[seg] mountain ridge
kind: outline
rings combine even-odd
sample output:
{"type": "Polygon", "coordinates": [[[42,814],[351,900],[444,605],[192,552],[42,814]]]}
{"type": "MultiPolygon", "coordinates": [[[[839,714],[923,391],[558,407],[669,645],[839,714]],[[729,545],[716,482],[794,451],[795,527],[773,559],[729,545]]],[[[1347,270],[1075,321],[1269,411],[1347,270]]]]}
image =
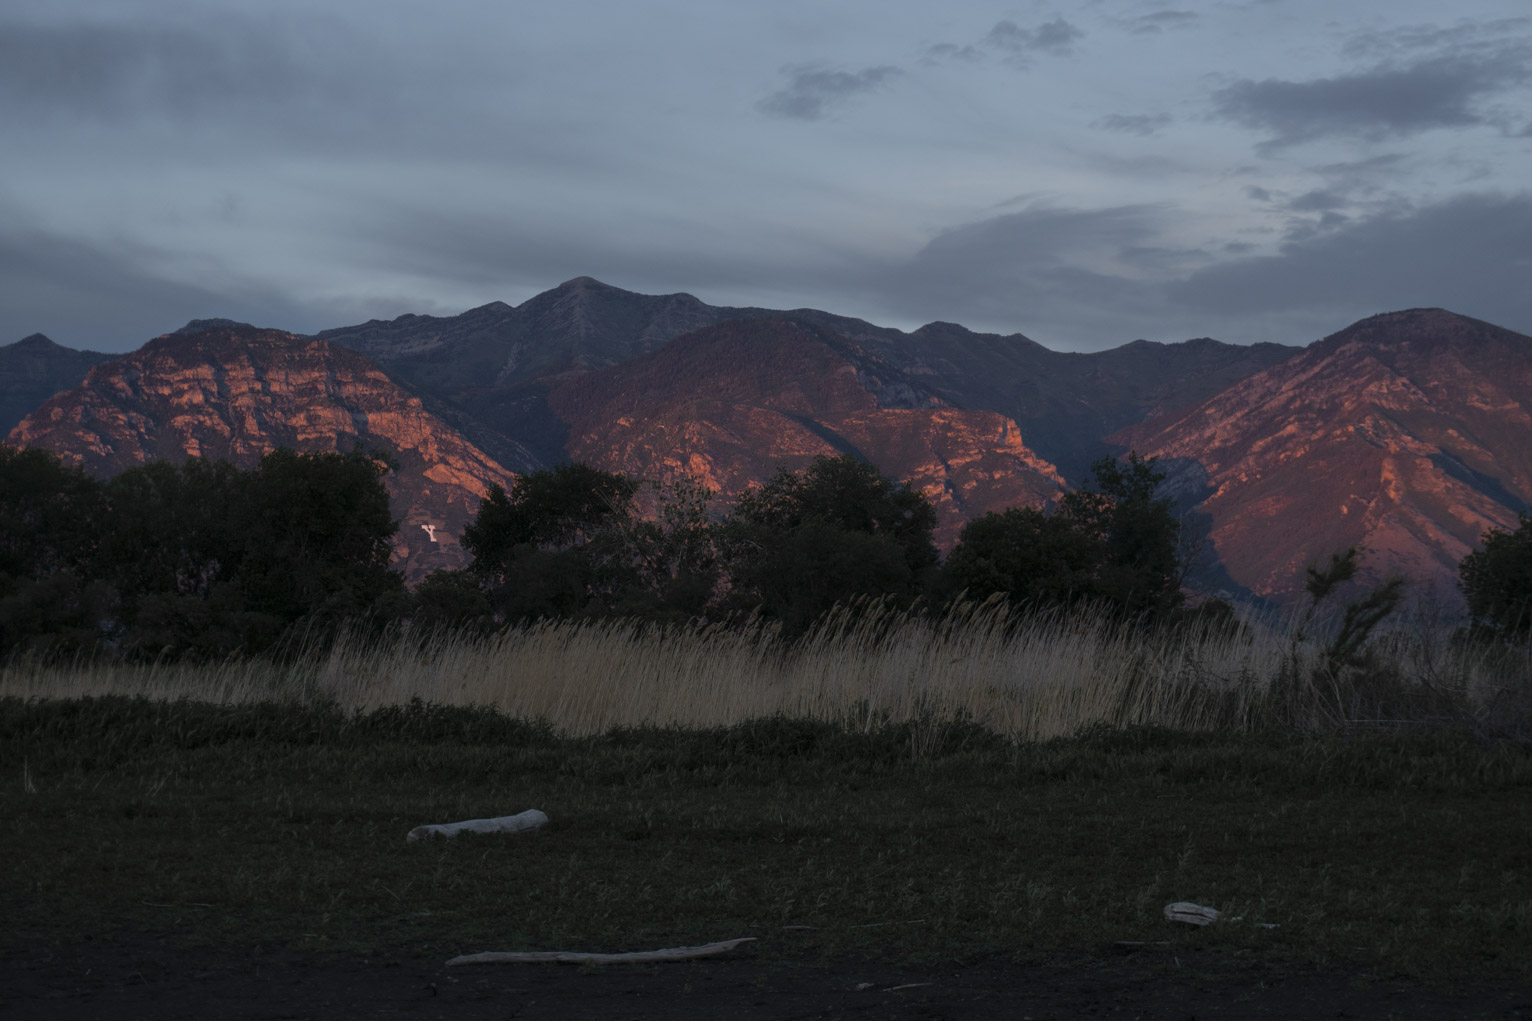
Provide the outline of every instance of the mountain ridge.
{"type": "MultiPolygon", "coordinates": [[[[1235,588],[1281,600],[1293,598],[1306,560],[1355,543],[1373,547],[1369,571],[1399,568],[1448,589],[1456,562],[1486,527],[1510,527],[1532,503],[1532,368],[1527,337],[1442,309],[1406,309],[1365,318],[1306,347],[1234,346],[1204,336],[1173,344],[1136,340],[1099,353],[1055,352],[1022,335],[982,334],[937,321],[907,333],[812,309],[783,311],[709,306],[690,294],[641,295],[579,276],[516,306],[494,301],[453,317],[406,315],[284,340],[322,343],[360,358],[387,383],[390,402],[410,405],[497,467],[499,479],[574,457],[629,474],[666,477],[690,471],[729,494],[764,480],[778,463],[799,466],[817,453],[851,452],[912,483],[938,504],[944,545],[969,516],[1011,504],[1046,505],[1097,458],[1131,449],[1161,458],[1194,523],[1201,523],[1235,588]]],[[[270,334],[227,320],[197,320],[139,350],[210,333],[270,334]]],[[[69,352],[36,334],[0,351],[49,357],[69,352]]],[[[237,353],[203,351],[203,360],[238,359],[237,353]]]]}
{"type": "Polygon", "coordinates": [[[367,354],[423,393],[433,393],[488,429],[517,438],[544,465],[564,458],[568,434],[546,404],[547,392],[573,376],[619,364],[699,328],[737,319],[791,319],[826,331],[850,359],[873,357],[882,365],[920,382],[924,393],[958,409],[994,411],[1018,421],[1038,454],[1058,466],[1072,483],[1080,481],[1092,462],[1113,452],[1100,438],[1155,411],[1194,404],[1237,379],[1299,351],[1270,343],[1245,347],[1201,340],[1167,345],[1136,341],[1099,353],[1056,352],[1019,333],[1006,335],[975,333],[955,324],[931,323],[909,333],[814,309],[779,310],[708,305],[688,293],[642,295],[578,276],[515,307],[496,302],[452,317],[405,317],[324,331],[316,335],[367,354]],[[532,337],[540,338],[540,350],[529,356],[532,337]]]}

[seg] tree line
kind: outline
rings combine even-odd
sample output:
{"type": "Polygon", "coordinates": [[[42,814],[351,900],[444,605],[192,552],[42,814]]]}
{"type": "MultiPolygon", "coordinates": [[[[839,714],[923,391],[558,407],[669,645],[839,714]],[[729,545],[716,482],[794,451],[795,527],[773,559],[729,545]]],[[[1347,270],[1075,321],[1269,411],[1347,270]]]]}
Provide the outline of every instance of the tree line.
{"type": "MultiPolygon", "coordinates": [[[[1087,606],[1137,620],[1163,622],[1228,608],[1212,601],[1186,609],[1181,528],[1151,458],[1101,459],[1086,484],[1049,509],[1015,508],[971,519],[944,559],[933,541],[937,514],[924,496],[851,456],[821,457],[799,472],[782,469],[719,516],[711,512],[713,494],[690,482],[659,488],[578,462],[526,474],[509,490],[493,486],[461,538],[471,565],[433,573],[411,591],[389,564],[396,528],[383,482],[388,460],[368,452],[303,454],[277,449],[246,472],[224,461],[151,462],[100,482],[45,451],[0,447],[0,653],[111,654],[130,659],[215,658],[296,648],[296,636],[322,636],[338,625],[443,627],[482,631],[536,620],[635,617],[665,622],[715,621],[756,616],[778,623],[786,636],[801,635],[833,608],[873,599],[903,607],[999,596],[1029,607],[1087,606]]],[[[1461,566],[1462,587],[1480,634],[1524,642],[1532,628],[1532,518],[1514,532],[1492,531],[1461,566]]]]}

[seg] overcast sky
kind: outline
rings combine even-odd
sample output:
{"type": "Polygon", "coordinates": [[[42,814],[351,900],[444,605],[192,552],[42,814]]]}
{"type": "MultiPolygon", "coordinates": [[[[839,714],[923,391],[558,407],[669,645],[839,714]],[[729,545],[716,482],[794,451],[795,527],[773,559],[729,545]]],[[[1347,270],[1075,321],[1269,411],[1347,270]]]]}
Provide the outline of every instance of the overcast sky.
{"type": "Polygon", "coordinates": [[[514,304],[580,274],[643,293],[689,292],[710,303],[820,308],[906,329],[937,319],[1032,338],[1057,349],[1093,350],[1142,339],[1308,342],[1376,311],[1435,305],[1532,333],[1532,3],[1512,0],[1421,0],[1006,3],[909,0],[568,0],[542,4],[480,0],[228,0],[5,0],[0,22],[0,344],[40,331],[69,346],[125,351],[194,317],[227,316],[304,333],[407,312],[451,314],[497,299],[514,304]]]}

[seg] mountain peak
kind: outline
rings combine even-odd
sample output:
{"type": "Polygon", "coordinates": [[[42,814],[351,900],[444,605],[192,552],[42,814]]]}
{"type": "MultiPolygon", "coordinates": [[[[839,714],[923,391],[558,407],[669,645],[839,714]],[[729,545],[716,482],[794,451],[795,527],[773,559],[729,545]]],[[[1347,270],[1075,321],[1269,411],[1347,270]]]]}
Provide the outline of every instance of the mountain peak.
{"type": "Polygon", "coordinates": [[[34,333],[12,344],[9,348],[16,351],[41,351],[58,349],[63,350],[62,346],[54,342],[46,336],[40,333],[34,333]]]}
{"type": "Polygon", "coordinates": [[[604,283],[592,277],[582,275],[564,282],[552,290],[559,292],[570,291],[593,292],[619,292],[623,290],[604,283]]]}
{"type": "Polygon", "coordinates": [[[209,318],[205,319],[192,319],[184,326],[174,331],[170,335],[191,335],[206,332],[212,330],[253,330],[258,329],[251,324],[224,318],[209,318]]]}
{"type": "Polygon", "coordinates": [[[1358,321],[1314,344],[1310,349],[1325,355],[1351,344],[1378,353],[1389,351],[1421,355],[1446,349],[1465,351],[1469,349],[1521,348],[1528,338],[1516,332],[1440,308],[1417,308],[1378,314],[1358,321]]]}

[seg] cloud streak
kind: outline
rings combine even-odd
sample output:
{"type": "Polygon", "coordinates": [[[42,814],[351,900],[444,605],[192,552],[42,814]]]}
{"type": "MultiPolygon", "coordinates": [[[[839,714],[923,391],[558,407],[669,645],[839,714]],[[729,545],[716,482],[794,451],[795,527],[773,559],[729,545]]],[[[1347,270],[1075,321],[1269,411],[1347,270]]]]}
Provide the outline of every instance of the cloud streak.
{"type": "Polygon", "coordinates": [[[852,72],[818,67],[791,67],[783,70],[790,77],[787,85],[763,99],[756,105],[760,111],[771,116],[811,121],[823,119],[833,108],[857,96],[878,90],[904,73],[898,67],[883,65],[852,72]]]}
{"type": "Polygon", "coordinates": [[[296,104],[321,100],[355,103],[363,93],[326,53],[345,52],[319,22],[296,27],[227,15],[188,24],[142,23],[135,24],[89,23],[38,24],[10,19],[0,20],[0,102],[10,109],[45,116],[62,113],[108,121],[150,115],[196,118],[234,109],[265,108],[291,109],[296,104]]]}
{"type": "Polygon", "coordinates": [[[1059,17],[1030,29],[1024,28],[1009,20],[1004,20],[996,24],[983,39],[986,44],[1008,54],[1013,58],[1022,59],[1034,53],[1044,53],[1056,56],[1065,56],[1073,53],[1075,43],[1084,37],[1085,32],[1063,18],[1059,17]]]}
{"type": "Polygon", "coordinates": [[[1029,27],[1024,27],[1009,19],[998,22],[981,38],[970,44],[940,43],[926,47],[925,56],[927,64],[954,61],[974,63],[982,60],[987,53],[998,53],[1007,64],[1019,69],[1029,69],[1032,65],[1032,58],[1038,55],[1059,57],[1072,56],[1076,51],[1076,44],[1086,36],[1085,30],[1061,17],[1029,27]]]}
{"type": "Polygon", "coordinates": [[[1214,117],[1268,133],[1265,148],[1277,149],[1326,137],[1349,137],[1372,141],[1412,135],[1435,129],[1470,127],[1494,122],[1494,116],[1482,108],[1485,99],[1532,80],[1532,46],[1514,42],[1489,53],[1449,53],[1401,65],[1385,64],[1354,73],[1302,81],[1274,79],[1236,81],[1212,94],[1214,117]]]}
{"type": "Polygon", "coordinates": [[[1161,113],[1132,115],[1110,114],[1094,122],[1093,126],[1106,131],[1143,137],[1151,136],[1170,124],[1173,119],[1170,115],[1161,113]]]}

